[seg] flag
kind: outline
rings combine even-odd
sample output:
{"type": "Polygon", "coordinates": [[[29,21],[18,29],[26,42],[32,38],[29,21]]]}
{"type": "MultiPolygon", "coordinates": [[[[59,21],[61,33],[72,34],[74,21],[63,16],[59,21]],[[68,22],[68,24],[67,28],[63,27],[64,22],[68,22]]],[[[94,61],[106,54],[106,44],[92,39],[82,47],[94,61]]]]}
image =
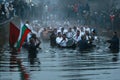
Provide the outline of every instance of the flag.
{"type": "Polygon", "coordinates": [[[10,26],[9,37],[9,43],[10,47],[12,47],[13,48],[18,39],[20,31],[12,22],[10,22],[10,26]]]}
{"type": "Polygon", "coordinates": [[[18,39],[16,47],[17,47],[18,51],[19,52],[22,46],[22,45],[24,42],[29,32],[31,32],[31,30],[24,24],[21,29],[20,36],[19,34],[19,39],[18,39]]]}

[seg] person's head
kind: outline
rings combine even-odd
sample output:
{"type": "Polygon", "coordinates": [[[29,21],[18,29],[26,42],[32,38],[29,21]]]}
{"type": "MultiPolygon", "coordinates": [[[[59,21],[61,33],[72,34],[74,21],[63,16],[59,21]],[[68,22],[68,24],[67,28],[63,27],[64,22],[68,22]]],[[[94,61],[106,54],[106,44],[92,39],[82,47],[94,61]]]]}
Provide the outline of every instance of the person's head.
{"type": "Polygon", "coordinates": [[[73,28],[76,32],[77,28],[75,25],[73,28]]]}
{"type": "Polygon", "coordinates": [[[53,32],[54,30],[55,34],[57,32],[57,28],[54,28],[53,32]]]}
{"type": "Polygon", "coordinates": [[[89,35],[89,32],[87,31],[84,32],[86,33],[84,34],[89,35]]]}
{"type": "Polygon", "coordinates": [[[61,29],[62,33],[64,31],[64,27],[62,27],[61,29]]]}
{"type": "Polygon", "coordinates": [[[29,21],[27,19],[26,24],[29,24],[29,21]]]}
{"type": "Polygon", "coordinates": [[[114,34],[112,35],[116,35],[117,37],[117,32],[116,31],[112,33],[114,34]]]}
{"type": "Polygon", "coordinates": [[[32,33],[31,36],[33,38],[37,38],[36,35],[37,34],[32,33]]]}
{"type": "Polygon", "coordinates": [[[66,38],[66,34],[63,34],[62,38],[63,37],[64,40],[66,38]]]}
{"type": "Polygon", "coordinates": [[[44,32],[45,31],[48,29],[44,28],[44,32]]]}
{"type": "Polygon", "coordinates": [[[77,30],[77,34],[79,37],[80,33],[80,32],[81,31],[77,30]]]}
{"type": "Polygon", "coordinates": [[[71,32],[72,30],[72,28],[70,28],[69,27],[68,32],[71,32]]]}
{"type": "Polygon", "coordinates": [[[80,29],[83,33],[84,31],[84,27],[81,27],[80,29]]]}
{"type": "Polygon", "coordinates": [[[61,37],[61,32],[58,32],[58,37],[61,37]]]}

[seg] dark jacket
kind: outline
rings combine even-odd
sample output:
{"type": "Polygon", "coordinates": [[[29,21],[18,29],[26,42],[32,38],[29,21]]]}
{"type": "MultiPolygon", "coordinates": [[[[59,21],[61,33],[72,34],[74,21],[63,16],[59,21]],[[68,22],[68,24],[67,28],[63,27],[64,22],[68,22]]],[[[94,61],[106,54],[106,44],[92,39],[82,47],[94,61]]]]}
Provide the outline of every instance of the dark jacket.
{"type": "Polygon", "coordinates": [[[56,36],[53,32],[50,36],[50,44],[52,47],[56,46],[56,36]]]}
{"type": "Polygon", "coordinates": [[[89,48],[89,44],[88,44],[87,40],[80,40],[78,43],[79,50],[82,51],[83,51],[89,48]]]}
{"type": "Polygon", "coordinates": [[[111,44],[110,45],[109,47],[111,51],[115,52],[119,52],[119,38],[115,35],[114,35],[111,40],[106,41],[111,44]]]}
{"type": "Polygon", "coordinates": [[[29,56],[27,57],[32,58],[36,58],[37,56],[37,46],[34,46],[36,45],[31,43],[29,46],[28,53],[29,51],[29,56]]]}

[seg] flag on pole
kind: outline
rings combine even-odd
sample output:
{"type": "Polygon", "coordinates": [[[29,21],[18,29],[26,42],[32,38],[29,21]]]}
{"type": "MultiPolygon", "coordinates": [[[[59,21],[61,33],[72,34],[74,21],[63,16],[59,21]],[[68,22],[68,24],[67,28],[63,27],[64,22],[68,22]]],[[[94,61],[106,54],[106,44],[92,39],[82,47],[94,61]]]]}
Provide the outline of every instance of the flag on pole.
{"type": "Polygon", "coordinates": [[[13,48],[18,39],[20,31],[19,28],[18,28],[11,22],[10,21],[10,25],[9,36],[9,44],[11,48],[13,48]]]}
{"type": "Polygon", "coordinates": [[[17,40],[17,45],[16,46],[19,53],[20,51],[20,50],[22,46],[22,45],[24,42],[29,32],[31,32],[31,30],[24,24],[21,29],[18,41],[17,40]]]}

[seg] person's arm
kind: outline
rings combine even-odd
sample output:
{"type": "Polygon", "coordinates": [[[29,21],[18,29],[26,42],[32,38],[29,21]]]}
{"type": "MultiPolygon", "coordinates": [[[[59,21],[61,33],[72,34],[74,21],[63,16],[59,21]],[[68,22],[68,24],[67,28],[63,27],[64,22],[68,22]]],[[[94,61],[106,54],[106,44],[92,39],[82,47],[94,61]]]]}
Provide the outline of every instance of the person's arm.
{"type": "Polygon", "coordinates": [[[112,40],[108,40],[105,42],[112,43],[112,40]]]}

